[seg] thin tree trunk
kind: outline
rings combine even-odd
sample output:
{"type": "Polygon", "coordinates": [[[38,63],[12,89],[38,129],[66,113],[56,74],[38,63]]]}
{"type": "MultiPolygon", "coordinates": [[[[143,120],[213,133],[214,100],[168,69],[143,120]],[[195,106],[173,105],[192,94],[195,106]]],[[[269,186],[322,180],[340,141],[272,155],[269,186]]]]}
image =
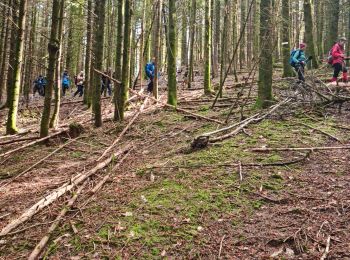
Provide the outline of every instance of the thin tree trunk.
{"type": "Polygon", "coordinates": [[[211,14],[211,0],[205,0],[205,32],[204,53],[204,93],[207,95],[212,93],[211,84],[211,53],[212,41],[211,14]]]}
{"type": "Polygon", "coordinates": [[[194,58],[194,45],[196,26],[195,27],[196,21],[196,11],[197,7],[196,4],[196,0],[192,0],[191,9],[190,28],[190,36],[189,55],[189,65],[187,70],[188,72],[188,88],[191,88],[191,84],[193,80],[193,76],[194,58]]]}
{"type": "MultiPolygon", "coordinates": [[[[184,10],[182,13],[182,28],[181,47],[181,65],[185,67],[189,66],[188,65],[188,56],[187,33],[187,24],[188,26],[187,13],[185,9],[184,10]]],[[[169,11],[170,13],[170,10],[169,11]]]]}
{"type": "Polygon", "coordinates": [[[91,94],[91,87],[92,89],[91,82],[91,76],[90,78],[91,72],[91,60],[92,40],[92,22],[93,24],[92,13],[93,10],[92,5],[92,0],[86,0],[88,1],[87,10],[87,23],[86,41],[85,60],[85,82],[84,89],[85,87],[84,94],[84,104],[86,104],[90,109],[91,105],[91,99],[92,101],[91,94]]]}
{"type": "MultiPolygon", "coordinates": [[[[117,13],[118,17],[117,24],[117,32],[116,53],[116,59],[115,72],[115,76],[117,80],[121,81],[122,69],[122,58],[123,32],[123,7],[124,1],[122,0],[118,0],[117,5],[117,13]]],[[[121,91],[121,86],[115,84],[114,95],[115,110],[114,113],[114,120],[117,121],[121,120],[120,110],[121,106],[119,106],[119,102],[122,102],[121,97],[122,89],[121,91]]]]}
{"type": "Polygon", "coordinates": [[[282,0],[282,38],[283,44],[282,42],[283,62],[283,73],[282,77],[292,77],[294,74],[291,66],[289,63],[291,46],[290,45],[290,0],[282,0]]]}
{"type": "Polygon", "coordinates": [[[155,50],[154,57],[155,55],[155,71],[153,89],[153,94],[156,99],[158,99],[159,75],[161,63],[161,33],[162,29],[161,22],[162,14],[163,0],[158,0],[157,15],[156,21],[155,50]]]}
{"type": "Polygon", "coordinates": [[[21,79],[22,75],[22,66],[24,55],[24,44],[25,28],[27,5],[27,0],[21,0],[19,6],[19,13],[17,26],[18,28],[18,32],[16,48],[15,53],[15,60],[13,70],[13,80],[12,85],[9,105],[9,109],[7,122],[6,129],[6,134],[14,134],[18,132],[17,125],[17,116],[19,99],[21,79]]]}
{"type": "MultiPolygon", "coordinates": [[[[96,17],[94,24],[94,32],[93,55],[94,53],[93,67],[98,70],[103,71],[103,51],[105,19],[105,6],[106,0],[95,0],[95,6],[94,13],[96,17]]],[[[102,125],[101,100],[100,75],[94,72],[93,77],[93,90],[94,88],[93,95],[93,109],[95,121],[95,127],[101,127],[102,125]]]]}
{"type": "Polygon", "coordinates": [[[314,41],[314,33],[313,29],[314,25],[313,22],[313,18],[312,5],[311,0],[304,0],[304,9],[305,29],[305,39],[307,46],[308,52],[312,57],[313,55],[313,60],[309,64],[309,68],[317,69],[318,67],[318,62],[316,49],[314,41]]]}
{"type": "Polygon", "coordinates": [[[60,0],[53,0],[52,13],[52,18],[50,38],[48,46],[49,58],[49,63],[47,71],[47,81],[48,81],[45,92],[45,96],[43,112],[41,122],[40,133],[40,137],[44,137],[48,136],[49,125],[51,109],[52,92],[54,84],[55,69],[57,62],[59,50],[59,41],[57,38],[58,34],[60,5],[60,0]]]}
{"type": "Polygon", "coordinates": [[[168,27],[167,48],[167,52],[168,62],[167,66],[168,70],[168,104],[175,106],[177,105],[177,98],[176,75],[176,50],[177,52],[176,45],[176,10],[175,1],[171,0],[168,1],[169,12],[168,27]]]}

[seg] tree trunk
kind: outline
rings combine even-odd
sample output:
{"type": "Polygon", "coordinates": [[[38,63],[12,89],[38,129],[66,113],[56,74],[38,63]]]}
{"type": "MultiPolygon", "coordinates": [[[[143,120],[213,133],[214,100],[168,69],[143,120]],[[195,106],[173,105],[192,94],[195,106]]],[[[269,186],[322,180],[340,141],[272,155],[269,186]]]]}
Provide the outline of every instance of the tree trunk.
{"type": "Polygon", "coordinates": [[[309,68],[317,69],[318,67],[318,63],[317,54],[314,42],[314,35],[313,26],[314,28],[313,20],[313,16],[311,0],[304,0],[304,9],[305,29],[305,39],[307,46],[307,51],[310,56],[313,56],[313,60],[308,65],[309,68]]]}
{"type": "Polygon", "coordinates": [[[92,22],[93,24],[92,13],[93,10],[92,5],[92,0],[86,0],[88,1],[87,12],[87,25],[86,40],[85,61],[85,82],[84,89],[85,87],[84,94],[84,104],[86,104],[90,109],[92,100],[91,95],[91,89],[92,87],[90,74],[91,76],[91,60],[92,40],[92,22]]]}
{"type": "Polygon", "coordinates": [[[194,45],[196,26],[195,27],[196,21],[196,11],[197,7],[196,4],[196,0],[192,0],[191,8],[190,27],[190,33],[189,35],[190,39],[189,50],[189,65],[187,70],[188,74],[188,88],[191,88],[191,84],[193,80],[193,76],[194,58],[194,45]]]}
{"type": "Polygon", "coordinates": [[[212,93],[211,84],[211,58],[212,38],[211,17],[211,0],[205,0],[205,32],[204,53],[204,92],[207,96],[208,95],[212,93]]]}
{"type": "Polygon", "coordinates": [[[213,78],[215,78],[218,76],[219,66],[218,61],[219,63],[219,55],[220,35],[221,17],[220,15],[221,3],[220,1],[216,1],[215,4],[215,25],[213,49],[213,78]]]}
{"type": "Polygon", "coordinates": [[[168,70],[168,104],[175,106],[177,105],[177,98],[176,75],[176,50],[177,52],[176,45],[176,10],[175,1],[171,0],[168,1],[169,13],[168,23],[167,52],[168,62],[167,66],[168,70]]]}
{"type": "Polygon", "coordinates": [[[61,71],[62,55],[62,51],[63,45],[62,47],[63,37],[63,26],[64,12],[65,0],[61,0],[60,5],[59,23],[58,28],[58,32],[57,39],[59,39],[59,49],[56,67],[56,83],[54,87],[55,97],[54,109],[52,117],[50,123],[50,128],[56,128],[58,124],[60,107],[61,93],[61,71]]]}
{"type": "Polygon", "coordinates": [[[115,116],[117,116],[117,120],[120,121],[124,120],[124,115],[126,102],[128,98],[128,91],[130,76],[130,47],[131,25],[131,18],[132,14],[131,9],[131,0],[125,0],[124,13],[124,41],[123,45],[124,45],[122,68],[121,79],[121,84],[118,88],[118,92],[117,99],[118,110],[115,116]]]}
{"type": "MultiPolygon", "coordinates": [[[[188,58],[187,37],[187,24],[188,26],[187,18],[187,14],[185,8],[184,11],[182,13],[182,28],[181,47],[181,65],[183,66],[187,66],[188,64],[188,58]]],[[[170,6],[169,8],[169,13],[170,11],[170,6]]]]}
{"type": "MultiPolygon", "coordinates": [[[[118,17],[117,28],[116,54],[115,76],[117,80],[121,81],[122,69],[122,58],[123,32],[123,0],[118,0],[117,5],[117,13],[118,17]]],[[[120,84],[115,86],[114,99],[115,107],[114,116],[114,120],[116,121],[121,120],[121,118],[120,109],[124,109],[120,106],[119,107],[119,102],[122,102],[121,94],[122,92],[120,84]]]]}
{"type": "Polygon", "coordinates": [[[54,84],[55,68],[57,63],[59,48],[59,41],[57,38],[58,34],[60,5],[60,0],[53,0],[52,13],[52,18],[50,38],[48,46],[49,58],[49,63],[47,71],[47,81],[48,81],[45,92],[45,96],[43,112],[41,122],[40,133],[40,137],[46,137],[48,134],[50,116],[51,108],[52,92],[54,84]]]}
{"type": "MultiPolygon", "coordinates": [[[[93,53],[94,57],[93,62],[93,67],[98,70],[103,71],[103,52],[105,21],[105,6],[106,0],[95,0],[95,6],[94,13],[96,16],[94,23],[94,34],[93,53]]],[[[93,105],[93,109],[95,121],[95,127],[102,127],[101,98],[101,89],[100,82],[101,76],[95,72],[93,75],[93,99],[92,101],[93,105]]]]}
{"type": "Polygon", "coordinates": [[[283,62],[283,73],[282,77],[292,77],[294,74],[291,66],[289,62],[290,56],[291,47],[290,42],[290,0],[282,0],[282,18],[283,16],[282,25],[282,38],[283,44],[282,42],[283,62]]]}
{"type": "Polygon", "coordinates": [[[20,88],[22,73],[22,67],[24,55],[24,43],[25,27],[25,23],[27,7],[27,0],[20,0],[19,11],[18,22],[16,25],[18,29],[18,33],[16,41],[15,60],[13,70],[13,79],[9,103],[9,109],[7,122],[6,129],[6,134],[14,134],[18,132],[17,125],[17,117],[19,98],[20,88]]]}
{"type": "Polygon", "coordinates": [[[221,47],[221,58],[220,81],[220,86],[222,86],[219,90],[219,97],[222,97],[223,87],[222,85],[223,81],[226,71],[227,51],[227,42],[228,28],[229,8],[230,10],[229,5],[230,5],[229,0],[225,0],[224,5],[224,21],[222,34],[221,47]]]}
{"type": "Polygon", "coordinates": [[[263,0],[260,4],[260,33],[261,51],[259,68],[258,89],[258,97],[255,105],[259,108],[264,108],[268,107],[273,99],[272,92],[273,61],[272,56],[273,50],[273,46],[272,19],[272,0],[263,0]]]}
{"type": "Polygon", "coordinates": [[[326,9],[328,18],[328,25],[327,40],[325,46],[326,50],[324,51],[328,52],[332,47],[338,39],[338,28],[339,16],[340,4],[340,0],[333,0],[326,3],[327,7],[326,9]]]}
{"type": "Polygon", "coordinates": [[[155,47],[154,51],[155,51],[154,55],[156,59],[155,60],[155,71],[153,89],[153,94],[156,99],[158,99],[158,94],[159,74],[161,63],[161,33],[162,29],[161,22],[162,14],[163,0],[158,0],[157,16],[156,20],[155,39],[155,47]]]}

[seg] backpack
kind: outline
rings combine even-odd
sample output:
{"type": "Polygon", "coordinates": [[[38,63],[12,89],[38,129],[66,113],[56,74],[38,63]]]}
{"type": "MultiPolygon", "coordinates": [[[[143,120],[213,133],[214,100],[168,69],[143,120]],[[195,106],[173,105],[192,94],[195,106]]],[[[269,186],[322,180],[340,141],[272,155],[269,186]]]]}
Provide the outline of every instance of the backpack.
{"type": "Polygon", "coordinates": [[[293,59],[294,56],[296,52],[299,52],[297,58],[301,57],[300,56],[300,51],[299,49],[296,49],[292,50],[290,54],[290,58],[289,62],[292,67],[296,67],[294,66],[296,65],[293,59]]]}
{"type": "Polygon", "coordinates": [[[69,79],[68,76],[63,76],[62,84],[67,85],[69,85],[70,81],[69,83],[69,79]]]}
{"type": "Polygon", "coordinates": [[[333,46],[328,53],[327,62],[328,64],[333,65],[333,59],[334,61],[332,54],[332,53],[334,46],[333,46]]]}

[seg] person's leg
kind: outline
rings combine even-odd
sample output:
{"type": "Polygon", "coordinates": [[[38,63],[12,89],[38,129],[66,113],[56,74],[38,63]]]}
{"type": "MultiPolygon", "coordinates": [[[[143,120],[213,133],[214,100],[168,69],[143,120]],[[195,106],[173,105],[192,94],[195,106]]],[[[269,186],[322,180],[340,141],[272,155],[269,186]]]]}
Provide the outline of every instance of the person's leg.
{"type": "Polygon", "coordinates": [[[82,97],[83,95],[84,90],[84,86],[82,84],[80,87],[80,93],[79,97],[82,97]]]}
{"type": "Polygon", "coordinates": [[[64,97],[66,93],[66,89],[65,85],[62,86],[63,95],[64,97]]]}
{"type": "Polygon", "coordinates": [[[305,82],[305,76],[304,75],[305,71],[303,66],[300,66],[299,69],[298,77],[300,81],[305,82]]]}
{"type": "Polygon", "coordinates": [[[111,96],[112,94],[111,86],[109,83],[107,86],[108,95],[111,96]]]}
{"type": "Polygon", "coordinates": [[[103,83],[101,86],[101,96],[103,94],[105,86],[103,83]]]}
{"type": "Polygon", "coordinates": [[[333,77],[331,81],[332,82],[336,82],[340,72],[342,69],[342,65],[339,63],[337,63],[333,65],[334,69],[334,72],[333,77]]]}
{"type": "Polygon", "coordinates": [[[348,71],[345,65],[344,65],[342,69],[343,74],[343,78],[342,76],[343,79],[343,82],[348,82],[348,71]]]}
{"type": "Polygon", "coordinates": [[[74,97],[80,92],[79,88],[79,84],[77,87],[77,89],[73,96],[74,97]]]}

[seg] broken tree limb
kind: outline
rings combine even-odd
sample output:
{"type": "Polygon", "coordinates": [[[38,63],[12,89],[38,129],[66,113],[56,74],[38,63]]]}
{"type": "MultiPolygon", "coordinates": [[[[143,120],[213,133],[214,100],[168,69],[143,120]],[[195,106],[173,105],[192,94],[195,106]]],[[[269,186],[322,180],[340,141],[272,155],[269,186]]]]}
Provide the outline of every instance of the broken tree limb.
{"type": "Polygon", "coordinates": [[[269,111],[264,114],[260,116],[258,115],[260,114],[255,115],[232,126],[208,133],[202,135],[195,138],[191,145],[192,149],[196,149],[205,148],[209,143],[213,143],[217,142],[222,141],[235,135],[239,133],[243,128],[252,123],[257,123],[261,121],[271,114],[281,106],[287,103],[292,99],[288,98],[273,106],[272,107],[269,111]],[[229,133],[226,134],[215,138],[209,138],[213,135],[230,129],[236,126],[238,125],[238,127],[229,133]]]}
{"type": "Polygon", "coordinates": [[[3,145],[4,145],[20,142],[27,141],[36,140],[40,138],[41,137],[33,136],[35,137],[30,137],[22,138],[14,139],[2,142],[0,142],[0,146],[3,145]]]}
{"type": "Polygon", "coordinates": [[[30,146],[37,144],[44,141],[61,134],[67,131],[69,129],[63,129],[59,131],[46,137],[42,138],[39,139],[32,142],[26,144],[15,149],[8,151],[4,153],[0,154],[0,158],[4,157],[19,151],[30,146]]]}
{"type": "Polygon", "coordinates": [[[37,162],[35,163],[31,166],[23,171],[7,182],[4,185],[0,186],[0,190],[7,186],[10,183],[18,178],[31,170],[49,158],[56,153],[61,150],[68,145],[76,141],[79,137],[74,139],[73,139],[67,142],[56,149],[48,155],[43,158],[37,162]]]}
{"type": "Polygon", "coordinates": [[[350,145],[345,145],[347,146],[342,146],[324,147],[297,147],[291,148],[293,147],[288,147],[282,148],[284,147],[276,148],[254,148],[250,149],[251,151],[256,152],[260,152],[279,151],[313,151],[332,150],[343,150],[350,149],[350,145]]]}
{"type": "Polygon", "coordinates": [[[129,122],[125,128],[123,130],[113,142],[102,154],[97,160],[98,161],[100,161],[108,152],[112,150],[115,146],[121,139],[129,129],[138,117],[143,111],[145,106],[146,106],[148,101],[148,97],[147,96],[143,103],[133,117],[129,122]]]}
{"type": "Polygon", "coordinates": [[[105,175],[103,179],[91,190],[91,193],[96,193],[107,181],[118,167],[120,167],[120,166],[129,155],[131,151],[134,148],[132,148],[126,152],[120,160],[107,175],[105,175]]]}
{"type": "Polygon", "coordinates": [[[105,160],[99,163],[92,169],[84,173],[80,173],[75,176],[68,182],[64,184],[60,187],[46,196],[24,212],[21,216],[13,220],[2,229],[0,233],[0,237],[5,236],[10,232],[21,224],[28,220],[42,209],[51,204],[67,192],[71,191],[75,187],[100,170],[104,168],[110,164],[113,160],[126,152],[131,147],[128,144],[126,147],[120,150],[109,157],[105,160]]]}
{"type": "MultiPolygon", "coordinates": [[[[138,92],[132,89],[129,89],[130,92],[142,98],[148,97],[152,100],[163,105],[164,106],[171,108],[178,112],[180,112],[194,116],[196,118],[198,118],[213,122],[220,124],[224,124],[224,123],[218,120],[210,118],[197,114],[191,112],[177,107],[172,105],[170,105],[155,98],[154,97],[143,94],[141,94],[138,92]]],[[[121,82],[113,78],[94,68],[94,70],[95,72],[108,78],[112,81],[118,84],[121,84],[121,82]]]]}
{"type": "Polygon", "coordinates": [[[299,122],[301,123],[298,124],[300,124],[311,129],[319,132],[331,138],[332,139],[337,141],[342,144],[343,142],[338,138],[337,137],[330,134],[322,130],[311,126],[307,124],[299,122]]]}
{"type": "Polygon", "coordinates": [[[88,182],[88,178],[78,189],[73,195],[66,205],[63,207],[59,214],[49,228],[46,235],[43,237],[33,250],[28,258],[29,260],[33,260],[38,259],[38,258],[40,254],[47,244],[52,234],[56,229],[59,225],[62,219],[70,209],[76,200],[78,196],[82,191],[85,187],[88,182]]]}

